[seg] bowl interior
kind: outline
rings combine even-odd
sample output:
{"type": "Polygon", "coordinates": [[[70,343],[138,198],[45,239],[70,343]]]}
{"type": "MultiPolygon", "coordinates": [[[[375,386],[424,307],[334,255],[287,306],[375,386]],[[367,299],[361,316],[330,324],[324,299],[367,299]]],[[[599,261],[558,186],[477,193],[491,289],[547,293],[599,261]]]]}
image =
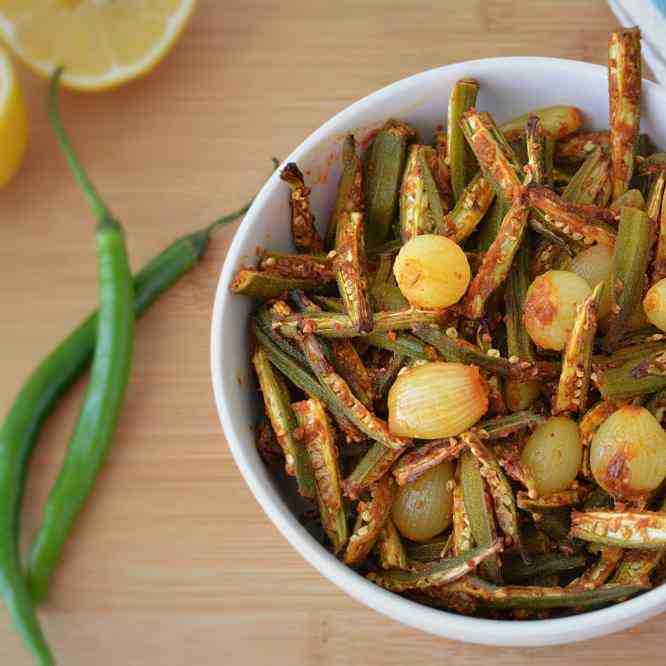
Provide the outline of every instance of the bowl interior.
{"type": "MultiPolygon", "coordinates": [[[[666,608],[666,586],[619,605],[570,618],[517,623],[469,618],[426,608],[382,590],[346,567],[317,543],[297,521],[292,510],[298,501],[268,474],[255,449],[253,427],[257,413],[257,396],[250,366],[248,317],[253,306],[249,299],[231,296],[228,284],[239,266],[255,263],[258,248],[293,251],[290,236],[288,190],[276,173],[267,181],[239,229],[226,258],[218,286],[213,315],[211,349],[212,374],[218,412],[235,461],[264,510],[297,550],[328,578],[362,602],[398,620],[439,635],[473,642],[501,645],[544,645],[585,639],[627,627],[666,608]]],[[[297,162],[312,189],[311,202],[320,230],[324,231],[333,204],[339,173],[339,154],[343,137],[351,131],[363,145],[388,116],[406,120],[418,130],[422,141],[430,142],[438,124],[445,124],[448,96],[455,81],[464,77],[476,78],[481,83],[477,107],[491,112],[499,123],[532,109],[557,104],[573,104],[583,111],[585,129],[602,129],[608,126],[606,68],[579,62],[544,58],[497,58],[455,64],[418,74],[389,86],[353,104],[318,129],[286,159],[297,162]]],[[[644,82],[642,130],[648,132],[657,146],[666,147],[666,91],[656,84],[644,82]]]]}

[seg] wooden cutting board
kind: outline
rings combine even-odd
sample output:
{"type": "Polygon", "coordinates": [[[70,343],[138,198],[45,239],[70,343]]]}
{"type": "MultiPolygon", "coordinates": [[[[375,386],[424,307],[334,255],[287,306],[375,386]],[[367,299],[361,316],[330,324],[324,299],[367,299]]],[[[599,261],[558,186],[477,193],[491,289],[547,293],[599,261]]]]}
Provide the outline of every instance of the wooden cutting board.
{"type": "MultiPolygon", "coordinates": [[[[60,663],[69,666],[260,664],[303,666],[354,664],[556,665],[574,663],[626,666],[628,658],[643,665],[663,663],[666,652],[664,617],[612,637],[563,648],[517,650],[479,647],[438,639],[399,625],[353,601],[313,570],[279,535],[245,487],[227,449],[213,405],[208,363],[210,315],[217,279],[234,227],[220,231],[205,262],[158,302],[138,326],[132,382],[113,450],[93,496],[75,529],[41,618],[60,663]]],[[[170,57],[147,79],[103,96],[64,95],[63,113],[78,150],[115,214],[126,223],[133,265],[137,267],[178,236],[249,200],[269,173],[271,155],[284,156],[321,123],[358,98],[404,76],[450,62],[490,56],[545,55],[605,63],[607,34],[617,23],[603,1],[565,0],[432,2],[421,0],[348,2],[243,0],[202,0],[191,25],[170,57]]],[[[45,116],[45,83],[22,70],[29,105],[31,138],[26,164],[10,188],[0,193],[0,282],[2,362],[0,405],[2,414],[31,367],[94,305],[96,288],[91,217],[57,150],[45,116]]],[[[81,396],[80,385],[49,421],[34,456],[26,499],[24,533],[30,537],[38,523],[40,508],[59,465],[81,396]]],[[[31,663],[2,611],[0,615],[0,664],[15,666],[31,663]]]]}

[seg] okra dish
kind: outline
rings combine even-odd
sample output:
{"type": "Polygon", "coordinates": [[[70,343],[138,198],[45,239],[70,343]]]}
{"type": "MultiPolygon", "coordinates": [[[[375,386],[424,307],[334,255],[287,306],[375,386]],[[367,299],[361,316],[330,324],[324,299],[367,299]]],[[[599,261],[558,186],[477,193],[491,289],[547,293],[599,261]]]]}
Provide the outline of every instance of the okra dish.
{"type": "Polygon", "coordinates": [[[347,565],[385,589],[430,606],[482,617],[536,619],[584,611],[625,600],[660,584],[666,575],[666,431],[666,158],[640,130],[641,71],[640,32],[634,28],[613,32],[608,42],[609,129],[591,132],[582,127],[582,110],[566,105],[537,109],[502,125],[476,104],[479,82],[467,78],[454,84],[436,136],[422,136],[404,120],[389,119],[361,146],[350,133],[341,146],[341,174],[331,214],[316,226],[305,178],[295,163],[281,169],[286,207],[289,199],[294,254],[263,251],[256,267],[241,267],[230,288],[256,302],[251,319],[253,365],[265,409],[255,428],[258,453],[276,476],[285,476],[310,507],[299,517],[310,533],[347,565]]]}

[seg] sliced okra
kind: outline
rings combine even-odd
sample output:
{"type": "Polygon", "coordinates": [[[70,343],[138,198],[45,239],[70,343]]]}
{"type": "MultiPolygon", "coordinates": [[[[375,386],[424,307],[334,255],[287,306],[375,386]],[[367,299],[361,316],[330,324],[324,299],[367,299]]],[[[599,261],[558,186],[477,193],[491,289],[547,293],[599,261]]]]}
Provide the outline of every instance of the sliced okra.
{"type": "MultiPolygon", "coordinates": [[[[610,154],[611,148],[610,131],[592,131],[590,132],[576,132],[557,141],[555,157],[558,161],[571,162],[575,163],[584,161],[588,154],[597,146],[602,149],[604,153],[610,154]]],[[[654,150],[651,144],[651,140],[647,134],[639,134],[637,151],[642,166],[651,159],[644,157],[654,150]]]]}
{"type": "Polygon", "coordinates": [[[526,183],[533,182],[546,185],[547,178],[545,159],[546,148],[545,141],[546,138],[541,119],[536,115],[529,115],[525,127],[525,140],[528,160],[525,169],[527,176],[526,183]]]}
{"type": "Polygon", "coordinates": [[[440,359],[438,352],[432,346],[425,343],[409,333],[401,332],[390,331],[384,332],[373,333],[361,339],[372,346],[391,351],[407,358],[413,361],[419,360],[432,361],[440,359]]]}
{"type": "Polygon", "coordinates": [[[448,162],[448,136],[446,132],[442,130],[438,130],[435,136],[434,149],[434,160],[431,153],[426,155],[428,160],[430,169],[440,194],[442,200],[446,210],[450,210],[453,205],[454,200],[451,185],[451,181],[450,170],[448,162]]]}
{"type": "MultiPolygon", "coordinates": [[[[404,546],[409,560],[415,562],[430,562],[441,559],[445,557],[445,553],[449,551],[452,535],[448,535],[444,537],[435,537],[432,541],[421,543],[410,542],[404,546]]],[[[469,549],[473,546],[470,544],[469,549]]]]}
{"type": "Polygon", "coordinates": [[[371,497],[369,501],[360,501],[357,508],[357,520],[353,531],[348,541],[343,558],[344,562],[350,566],[357,566],[363,563],[375,544],[390,514],[394,496],[394,481],[389,477],[384,477],[370,486],[371,497]]]}
{"type": "Polygon", "coordinates": [[[536,116],[540,121],[546,135],[550,136],[557,140],[561,140],[576,131],[582,125],[582,114],[578,108],[565,105],[557,105],[533,110],[504,123],[500,127],[502,134],[510,141],[522,138],[529,116],[536,116]]]}
{"type": "Polygon", "coordinates": [[[515,546],[521,549],[520,535],[518,521],[518,516],[513,491],[493,452],[485,446],[474,432],[469,431],[459,436],[463,441],[479,463],[479,470],[486,482],[492,499],[498,523],[504,534],[515,546]]]}
{"type": "Polygon", "coordinates": [[[293,279],[311,279],[330,283],[335,280],[335,272],[332,259],[326,255],[308,254],[286,254],[268,251],[264,251],[259,262],[259,270],[273,275],[293,279]]]}
{"type": "Polygon", "coordinates": [[[592,379],[597,379],[597,387],[603,399],[618,401],[631,399],[659,391],[666,388],[666,377],[642,374],[642,365],[654,352],[646,352],[642,358],[630,358],[618,365],[610,365],[598,369],[592,374],[592,379]]]}
{"type": "Polygon", "coordinates": [[[390,387],[396,379],[399,372],[406,362],[406,356],[391,351],[388,361],[383,365],[375,369],[371,372],[372,382],[372,390],[375,400],[383,400],[386,396],[390,387]]]}
{"type": "Polygon", "coordinates": [[[319,340],[313,335],[304,335],[302,343],[305,356],[309,363],[311,368],[321,383],[331,391],[346,408],[346,416],[355,426],[369,437],[389,448],[403,450],[407,445],[411,444],[411,440],[393,435],[389,430],[387,424],[372,413],[356,398],[347,383],[333,368],[327,357],[319,340]]]}
{"type": "Polygon", "coordinates": [[[527,187],[530,204],[540,215],[537,220],[548,230],[559,237],[563,237],[575,243],[587,245],[598,243],[614,247],[616,234],[613,229],[599,222],[592,222],[573,204],[566,202],[550,189],[534,184],[527,187]]]}
{"type": "Polygon", "coordinates": [[[338,219],[336,235],[334,265],[336,272],[338,287],[353,327],[360,334],[371,332],[373,326],[373,314],[368,295],[368,286],[364,248],[364,230],[363,214],[358,212],[347,213],[343,212],[338,219]]]}
{"type": "Polygon", "coordinates": [[[520,193],[523,188],[519,174],[523,171],[521,165],[513,150],[488,113],[471,109],[462,115],[461,128],[479,164],[484,175],[493,185],[497,193],[502,195],[509,205],[520,193]]]}
{"type": "Polygon", "coordinates": [[[399,219],[400,237],[404,243],[418,235],[433,233],[443,220],[444,214],[439,193],[429,168],[426,153],[434,153],[434,149],[429,146],[413,144],[410,148],[400,189],[399,208],[399,219]]]}
{"type": "Polygon", "coordinates": [[[483,316],[487,299],[506,279],[525,232],[529,211],[526,195],[514,196],[513,202],[501,225],[496,238],[484,256],[481,267],[474,277],[462,302],[462,314],[471,319],[477,319],[483,316]]]}
{"type": "Polygon", "coordinates": [[[483,608],[499,610],[526,609],[536,610],[558,608],[582,608],[593,607],[627,599],[647,589],[644,585],[618,585],[610,583],[593,590],[582,590],[557,587],[523,586],[508,586],[498,587],[474,576],[467,576],[457,581],[434,589],[428,592],[445,603],[451,602],[453,594],[466,598],[468,608],[483,608]]]}
{"type": "Polygon", "coordinates": [[[631,549],[654,550],[666,548],[666,513],[654,512],[623,512],[601,511],[577,512],[573,510],[571,536],[588,542],[631,549]]]}
{"type": "Polygon", "coordinates": [[[303,175],[295,163],[287,163],[280,175],[281,179],[289,185],[291,192],[290,200],[291,214],[291,227],[294,244],[299,251],[305,253],[321,253],[324,249],[323,241],[316,228],[314,216],[311,210],[309,201],[310,189],[305,186],[303,175]]]}
{"type": "Polygon", "coordinates": [[[263,398],[265,409],[276,436],[278,442],[284,453],[285,459],[285,469],[288,474],[296,477],[299,491],[303,496],[311,498],[315,497],[315,480],[312,467],[306,449],[297,436],[297,421],[291,408],[288,390],[281,376],[273,367],[267,354],[262,348],[257,348],[253,356],[253,362],[263,398]]]}
{"type": "Polygon", "coordinates": [[[486,371],[504,376],[525,380],[539,375],[540,369],[535,363],[518,358],[507,359],[491,353],[485,353],[477,346],[462,338],[454,327],[449,327],[444,331],[440,328],[435,326],[417,325],[412,328],[417,337],[431,345],[446,361],[477,365],[486,371]]]}
{"type": "Polygon", "coordinates": [[[388,590],[395,592],[403,592],[409,590],[421,590],[450,583],[459,579],[475,570],[477,566],[501,552],[502,545],[500,540],[496,540],[488,546],[482,546],[474,548],[459,556],[425,564],[411,571],[395,570],[379,573],[372,572],[367,575],[368,579],[388,590]]]}
{"type": "Polygon", "coordinates": [[[666,377],[666,352],[660,351],[652,354],[633,367],[632,372],[632,376],[637,379],[648,377],[666,377]]]}
{"type": "MultiPolygon", "coordinates": [[[[496,374],[482,371],[482,375],[486,381],[488,389],[488,407],[487,414],[491,415],[502,416],[507,414],[507,409],[503,390],[501,377],[496,374]]],[[[476,337],[478,348],[487,356],[489,352],[493,354],[497,353],[493,345],[492,336],[485,321],[483,321],[477,326],[476,337]]]]}
{"type": "Polygon", "coordinates": [[[661,169],[657,175],[651,187],[648,197],[646,211],[651,220],[656,220],[657,235],[656,248],[652,268],[651,283],[654,284],[666,276],[666,169],[661,169]]]}
{"type": "MultiPolygon", "coordinates": [[[[566,590],[592,590],[597,589],[608,581],[615,571],[619,562],[623,559],[624,550],[617,547],[605,546],[600,548],[599,556],[596,562],[594,563],[579,576],[566,586],[566,590]]],[[[614,583],[620,583],[615,578],[614,583]]]]}
{"type": "Polygon", "coordinates": [[[460,199],[467,183],[472,175],[467,168],[472,156],[461,127],[461,122],[464,113],[475,106],[480,83],[473,79],[462,79],[456,82],[449,98],[447,120],[447,153],[450,169],[450,178],[455,201],[460,199]]]}
{"type": "Polygon", "coordinates": [[[468,515],[465,507],[463,486],[460,478],[461,470],[460,462],[456,467],[452,497],[452,552],[454,556],[458,556],[471,549],[474,545],[474,540],[468,515]]]}
{"type": "Polygon", "coordinates": [[[300,440],[307,451],[313,469],[317,497],[322,525],[333,546],[334,552],[339,552],[346,544],[348,537],[347,521],[343,504],[337,447],[335,441],[335,434],[321,401],[315,398],[291,404],[300,430],[300,440]]]}
{"type": "Polygon", "coordinates": [[[366,219],[365,231],[367,248],[371,249],[387,241],[397,208],[400,184],[404,169],[408,142],[415,137],[415,131],[404,122],[390,119],[376,135],[369,150],[363,176],[363,183],[366,219]]]}
{"type": "Polygon", "coordinates": [[[378,556],[380,564],[383,569],[400,570],[405,570],[409,569],[407,554],[401,538],[392,520],[388,517],[379,535],[377,542],[377,546],[378,556]]]}
{"type": "MultiPolygon", "coordinates": [[[[366,407],[371,408],[374,400],[371,378],[358,352],[350,339],[335,339],[330,341],[328,348],[334,368],[350,386],[354,394],[366,407]]],[[[321,312],[320,306],[313,301],[301,290],[295,290],[290,293],[290,297],[300,312],[321,312]]]]}
{"type": "MultiPolygon", "coordinates": [[[[646,201],[641,191],[637,189],[629,189],[624,194],[619,197],[609,206],[609,210],[619,214],[622,208],[626,206],[642,210],[646,209],[646,201]]],[[[652,215],[650,219],[655,219],[652,215]]]]}
{"type": "Polygon", "coordinates": [[[375,398],[372,380],[369,373],[358,352],[350,340],[343,339],[331,340],[331,353],[333,365],[338,372],[347,382],[355,395],[366,407],[371,408],[375,398]]]}
{"type": "Polygon", "coordinates": [[[305,356],[298,358],[276,342],[275,338],[264,330],[255,316],[252,322],[252,332],[258,344],[266,353],[271,363],[294,384],[306,393],[310,397],[318,398],[324,402],[350,440],[355,442],[364,441],[362,433],[352,423],[348,408],[336,394],[328,387],[321,383],[306,366],[305,356]]]}
{"type": "Polygon", "coordinates": [[[624,554],[618,565],[613,578],[613,582],[619,584],[637,584],[649,586],[650,582],[650,577],[664,559],[665,549],[648,551],[644,550],[624,550],[617,548],[624,554]]]}
{"type": "Polygon", "coordinates": [[[584,568],[588,562],[582,554],[568,556],[561,553],[554,552],[534,555],[527,564],[519,557],[512,554],[507,554],[504,559],[502,571],[505,580],[509,583],[521,583],[536,576],[546,576],[584,568]]]}
{"type": "Polygon", "coordinates": [[[327,229],[326,238],[326,247],[332,249],[335,243],[337,225],[341,215],[345,213],[349,214],[355,211],[362,211],[364,206],[363,199],[362,168],[361,160],[357,155],[355,138],[350,134],[345,137],[342,147],[341,160],[342,166],[335,203],[327,229]]]}
{"type": "Polygon", "coordinates": [[[579,214],[591,224],[598,224],[615,233],[615,228],[619,222],[620,211],[612,206],[605,208],[595,204],[573,203],[569,205],[571,210],[579,214]]]}
{"type": "Polygon", "coordinates": [[[372,331],[367,334],[361,334],[357,326],[349,315],[333,312],[327,312],[292,315],[275,320],[273,325],[276,331],[288,338],[293,338],[305,333],[313,333],[328,338],[345,338],[407,330],[418,324],[437,324],[444,320],[446,316],[443,310],[424,310],[413,308],[408,308],[401,310],[374,313],[372,331]]]}
{"type": "Polygon", "coordinates": [[[495,440],[504,438],[522,430],[534,428],[545,421],[545,417],[532,411],[521,411],[510,414],[483,420],[477,423],[472,429],[483,439],[495,440]]]}
{"type": "MultiPolygon", "coordinates": [[[[666,549],[649,551],[643,550],[629,550],[625,551],[612,581],[619,584],[642,584],[649,585],[651,575],[663,560],[666,549]]],[[[659,510],[666,511],[666,500],[662,500],[659,510]]]]}
{"type": "Polygon", "coordinates": [[[644,282],[647,271],[654,235],[651,221],[645,212],[634,208],[624,207],[621,211],[617,242],[613,255],[610,284],[612,304],[609,324],[604,340],[604,348],[609,352],[614,350],[627,327],[629,319],[636,309],[642,299],[644,282]]]}
{"type": "Polygon", "coordinates": [[[582,162],[598,147],[605,153],[610,153],[610,133],[607,131],[594,131],[592,132],[576,132],[558,141],[555,148],[555,158],[560,161],[571,162],[582,162]]]}
{"type": "Polygon", "coordinates": [[[585,500],[590,490],[585,486],[574,483],[573,487],[547,496],[539,497],[531,497],[522,491],[517,492],[517,504],[518,508],[533,513],[549,513],[556,512],[564,508],[578,506],[585,500]]]}
{"type": "Polygon", "coordinates": [[[450,211],[453,205],[453,194],[451,189],[450,174],[446,149],[446,134],[442,132],[437,132],[434,147],[428,147],[422,152],[428,169],[424,173],[426,189],[428,194],[430,210],[435,225],[440,224],[444,215],[450,211]]]}
{"type": "Polygon", "coordinates": [[[605,180],[604,180],[595,200],[595,204],[601,207],[607,207],[612,197],[612,181],[610,173],[610,163],[608,163],[608,174],[605,180]]]}
{"type": "Polygon", "coordinates": [[[602,189],[608,181],[610,169],[610,162],[599,147],[594,147],[578,170],[571,179],[562,193],[562,199],[567,202],[582,204],[594,204],[602,189]]]}
{"type": "MultiPolygon", "coordinates": [[[[497,530],[491,501],[486,490],[486,485],[480,470],[480,466],[476,458],[471,451],[467,450],[461,454],[459,465],[460,477],[464,505],[473,540],[477,546],[488,547],[497,540],[497,530]]],[[[496,553],[484,561],[481,567],[482,575],[495,582],[501,582],[500,559],[496,553]]]]}
{"type": "Polygon", "coordinates": [[[402,456],[393,468],[392,472],[398,485],[402,486],[417,479],[430,469],[444,461],[455,459],[466,446],[461,441],[452,437],[446,439],[430,441],[402,456]]]}
{"type": "Polygon", "coordinates": [[[450,238],[459,244],[471,235],[475,230],[488,210],[495,196],[495,192],[490,182],[480,173],[472,178],[459,197],[453,209],[443,218],[442,223],[437,229],[438,233],[450,238]]]}
{"type": "MultiPolygon", "coordinates": [[[[523,308],[529,283],[529,248],[528,244],[522,244],[514,258],[512,267],[507,277],[506,287],[504,293],[506,335],[507,333],[507,349],[510,357],[517,357],[529,362],[534,361],[534,347],[531,339],[523,322],[523,308]]],[[[540,394],[540,383],[536,381],[525,382],[514,378],[506,383],[505,390],[509,410],[528,408],[540,394]]]]}
{"type": "Polygon", "coordinates": [[[365,488],[369,487],[373,483],[387,475],[391,467],[401,454],[402,450],[388,448],[379,442],[375,442],[372,446],[361,459],[348,477],[343,482],[343,488],[345,495],[351,499],[357,499],[365,488]]]}
{"type": "Polygon", "coordinates": [[[519,439],[508,442],[498,443],[492,449],[496,459],[502,469],[508,476],[522,484],[527,490],[527,497],[537,497],[538,493],[535,479],[527,466],[521,461],[522,444],[519,439]]]}
{"type": "Polygon", "coordinates": [[[529,218],[529,225],[539,236],[543,240],[561,248],[570,258],[587,247],[582,241],[576,241],[562,233],[556,233],[554,229],[554,225],[549,225],[546,220],[544,215],[536,208],[532,208],[529,218]]]}
{"type": "Polygon", "coordinates": [[[608,57],[609,106],[611,169],[613,188],[612,198],[616,199],[626,191],[633,174],[635,154],[639,131],[640,120],[641,84],[641,52],[640,31],[637,27],[613,31],[609,39],[608,57]]]}
{"type": "Polygon", "coordinates": [[[555,148],[557,141],[552,135],[547,134],[545,140],[544,164],[545,172],[544,184],[548,187],[554,187],[554,174],[555,176],[554,160],[555,148]]]}
{"type": "Polygon", "coordinates": [[[484,254],[490,247],[497,236],[498,231],[509,207],[502,196],[495,196],[492,205],[488,211],[479,227],[477,242],[477,250],[484,254]]]}
{"type": "Polygon", "coordinates": [[[553,414],[568,412],[576,413],[586,409],[591,370],[594,340],[597,329],[599,304],[604,287],[604,283],[599,283],[594,289],[590,296],[578,306],[572,330],[567,340],[563,355],[562,369],[553,405],[553,414]]]}
{"type": "Polygon", "coordinates": [[[258,270],[250,268],[241,268],[234,277],[230,285],[231,291],[236,294],[241,294],[260,301],[264,301],[278,297],[290,290],[299,288],[312,292],[329,291],[333,281],[325,275],[317,277],[286,277],[282,275],[278,275],[269,270],[258,270]]]}
{"type": "MultiPolygon", "coordinates": [[[[388,323],[385,331],[377,331],[377,317],[374,318],[375,330],[362,338],[368,345],[391,351],[416,360],[439,360],[439,355],[435,349],[410,334],[394,329],[401,324],[402,315],[398,315],[398,324],[395,323],[395,318],[388,318],[388,323]]],[[[344,314],[344,306],[341,300],[329,297],[314,296],[313,300],[330,312],[344,314]]],[[[424,316],[422,312],[427,312],[426,318],[437,315],[429,311],[422,311],[404,310],[402,314],[407,314],[407,317],[414,316],[418,319],[424,316]]],[[[334,319],[335,323],[340,324],[344,330],[347,326],[347,322],[343,319],[334,319]]],[[[380,325],[384,326],[383,317],[380,313],[380,325]]],[[[446,318],[446,313],[439,312],[439,316],[446,318]]]]}

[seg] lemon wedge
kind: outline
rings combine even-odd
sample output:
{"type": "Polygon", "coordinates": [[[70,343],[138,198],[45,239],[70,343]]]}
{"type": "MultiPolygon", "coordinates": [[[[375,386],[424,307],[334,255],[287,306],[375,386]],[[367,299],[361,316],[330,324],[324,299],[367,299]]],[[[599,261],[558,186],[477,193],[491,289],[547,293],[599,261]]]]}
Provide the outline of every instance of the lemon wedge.
{"type": "Polygon", "coordinates": [[[0,47],[0,187],[6,185],[12,178],[17,171],[23,159],[27,142],[27,118],[21,89],[10,60],[6,52],[0,47]]]}
{"type": "Polygon", "coordinates": [[[65,69],[61,80],[64,86],[78,90],[95,91],[112,88],[147,74],[162,60],[175,43],[193,12],[196,0],[0,0],[0,36],[26,65],[43,76],[49,76],[57,66],[63,65],[65,69]]]}

